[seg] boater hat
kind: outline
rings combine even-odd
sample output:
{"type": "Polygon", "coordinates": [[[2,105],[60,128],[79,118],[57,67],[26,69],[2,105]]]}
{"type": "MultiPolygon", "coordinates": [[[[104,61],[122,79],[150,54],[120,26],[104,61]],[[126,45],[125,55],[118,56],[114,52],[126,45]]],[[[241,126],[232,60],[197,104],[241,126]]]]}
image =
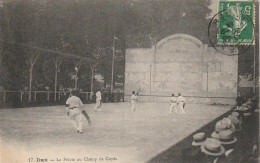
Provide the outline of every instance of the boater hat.
{"type": "Polygon", "coordinates": [[[232,120],[237,119],[239,118],[236,116],[229,115],[228,118],[229,119],[230,119],[233,124],[234,124],[232,120]]]}
{"type": "Polygon", "coordinates": [[[199,146],[203,144],[205,142],[206,138],[205,133],[203,132],[199,133],[198,133],[194,135],[193,134],[193,139],[194,139],[192,143],[193,146],[199,146]]]}
{"type": "Polygon", "coordinates": [[[242,120],[237,117],[231,116],[231,115],[227,118],[229,118],[235,127],[235,131],[240,131],[241,130],[241,126],[240,126],[242,121],[240,121],[242,120]]]}
{"type": "Polygon", "coordinates": [[[214,131],[211,135],[212,138],[219,139],[219,135],[218,134],[219,132],[218,131],[214,131]]]}
{"type": "Polygon", "coordinates": [[[242,114],[246,117],[251,116],[253,114],[250,112],[245,112],[242,114]]]}
{"type": "Polygon", "coordinates": [[[232,123],[230,119],[226,118],[223,118],[222,120],[222,124],[224,124],[229,128],[230,127],[232,123]]]}
{"type": "Polygon", "coordinates": [[[228,115],[228,117],[235,126],[239,124],[240,122],[238,118],[239,117],[235,117],[230,115],[229,117],[228,115]]]}
{"type": "Polygon", "coordinates": [[[226,129],[230,129],[234,132],[235,131],[235,127],[231,120],[228,118],[223,118],[222,123],[222,124],[226,125],[226,129]]]}
{"type": "Polygon", "coordinates": [[[226,131],[220,131],[219,134],[219,140],[221,143],[222,144],[235,144],[233,143],[237,142],[237,138],[235,137],[234,136],[233,132],[229,130],[224,130],[226,131]]]}
{"type": "Polygon", "coordinates": [[[223,154],[224,154],[225,150],[225,149],[221,144],[219,140],[212,138],[207,138],[205,142],[201,145],[201,151],[208,155],[213,156],[219,156],[223,154]]]}
{"type": "Polygon", "coordinates": [[[223,119],[218,121],[215,126],[215,130],[211,135],[212,138],[219,139],[219,132],[222,131],[229,130],[233,132],[235,131],[235,127],[234,124],[232,124],[231,120],[227,118],[223,118],[223,119]]]}
{"type": "Polygon", "coordinates": [[[231,115],[231,116],[235,117],[239,117],[239,113],[235,111],[236,112],[232,112],[231,115]]]}
{"type": "Polygon", "coordinates": [[[216,123],[215,128],[215,130],[211,135],[212,138],[218,139],[219,138],[218,133],[223,130],[227,130],[226,129],[227,126],[224,124],[222,124],[222,120],[220,120],[216,123]]]}

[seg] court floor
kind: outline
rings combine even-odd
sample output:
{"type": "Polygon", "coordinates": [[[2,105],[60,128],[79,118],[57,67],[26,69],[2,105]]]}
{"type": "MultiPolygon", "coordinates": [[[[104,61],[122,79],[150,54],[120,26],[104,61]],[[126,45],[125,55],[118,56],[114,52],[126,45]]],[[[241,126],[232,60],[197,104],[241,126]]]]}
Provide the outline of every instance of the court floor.
{"type": "Polygon", "coordinates": [[[186,115],[168,115],[169,107],[169,103],[138,103],[136,112],[130,112],[130,103],[126,102],[122,103],[108,103],[102,104],[102,112],[94,112],[94,104],[84,104],[84,108],[88,113],[92,121],[92,125],[88,126],[86,118],[83,121],[83,134],[78,134],[74,128],[66,114],[65,107],[63,106],[37,107],[31,108],[0,109],[0,151],[2,159],[21,162],[65,162],[69,163],[76,162],[101,162],[134,163],[145,162],[154,156],[180,141],[195,131],[229,110],[233,106],[220,105],[186,104],[185,109],[186,115]]]}

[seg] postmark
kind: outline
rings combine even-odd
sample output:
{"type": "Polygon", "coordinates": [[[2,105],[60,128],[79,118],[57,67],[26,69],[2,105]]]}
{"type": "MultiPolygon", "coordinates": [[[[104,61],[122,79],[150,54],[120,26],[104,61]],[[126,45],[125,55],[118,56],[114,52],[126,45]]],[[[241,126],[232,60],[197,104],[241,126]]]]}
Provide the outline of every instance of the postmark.
{"type": "MultiPolygon", "coordinates": [[[[242,54],[251,48],[254,47],[255,43],[255,19],[254,21],[255,15],[255,10],[253,9],[253,16],[252,20],[249,16],[245,15],[243,17],[247,22],[252,29],[252,36],[251,34],[252,39],[248,40],[247,39],[247,43],[243,42],[241,39],[237,39],[235,30],[232,32],[225,35],[222,35],[222,43],[219,42],[220,38],[221,38],[219,33],[221,32],[220,24],[221,18],[223,22],[228,22],[222,18],[226,17],[224,16],[231,17],[228,9],[226,9],[220,11],[211,18],[208,27],[208,34],[209,44],[217,51],[222,54],[229,55],[229,56],[242,54]],[[236,40],[232,42],[231,39],[236,40]]],[[[233,22],[232,18],[229,18],[231,23],[227,26],[231,27],[232,24],[233,26],[233,22]]],[[[242,2],[246,0],[244,0],[238,0],[235,2],[242,2]]],[[[226,0],[226,2],[232,2],[234,1],[226,0]]]]}
{"type": "Polygon", "coordinates": [[[246,45],[250,45],[254,44],[254,15],[255,17],[254,5],[253,0],[219,0],[219,12],[218,17],[219,21],[218,24],[218,44],[223,45],[239,45],[237,44],[246,45]]]}

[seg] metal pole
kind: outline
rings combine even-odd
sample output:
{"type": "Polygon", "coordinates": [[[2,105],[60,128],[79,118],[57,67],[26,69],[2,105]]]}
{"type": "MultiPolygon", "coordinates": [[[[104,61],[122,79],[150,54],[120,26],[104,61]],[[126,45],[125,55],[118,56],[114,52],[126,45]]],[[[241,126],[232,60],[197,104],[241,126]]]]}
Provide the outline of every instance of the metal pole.
{"type": "Polygon", "coordinates": [[[75,81],[75,89],[74,87],[75,91],[77,88],[78,76],[78,70],[76,70],[75,81]]]}
{"type": "Polygon", "coordinates": [[[207,66],[207,84],[206,97],[208,96],[208,70],[209,64],[205,65],[207,66]]]}
{"type": "Polygon", "coordinates": [[[47,101],[49,101],[49,92],[48,90],[47,97],[47,101]]]}
{"type": "Polygon", "coordinates": [[[253,89],[253,93],[257,92],[256,91],[256,78],[255,80],[256,76],[255,74],[256,70],[255,65],[256,65],[255,58],[255,48],[256,44],[254,47],[254,70],[253,74],[254,72],[253,77],[253,81],[254,79],[253,83],[254,85],[253,89]]]}
{"type": "MultiPolygon", "coordinates": [[[[58,69],[58,65],[55,65],[55,82],[54,95],[54,100],[56,103],[57,95],[57,81],[58,69]]],[[[57,64],[56,62],[55,64],[57,64]]]]}
{"type": "Polygon", "coordinates": [[[6,92],[4,90],[3,95],[3,100],[5,103],[6,99],[6,92]]]}
{"type": "Polygon", "coordinates": [[[151,86],[152,88],[151,84],[151,80],[152,76],[151,78],[152,74],[152,71],[151,73],[152,69],[152,65],[150,65],[150,95],[151,93],[151,86]]]}
{"type": "Polygon", "coordinates": [[[23,92],[21,90],[20,98],[22,104],[23,101],[23,92]]]}
{"type": "MultiPolygon", "coordinates": [[[[157,48],[157,44],[156,42],[154,46],[154,50],[153,63],[154,67],[153,68],[153,82],[155,82],[156,72],[156,52],[157,48]]],[[[153,84],[153,90],[155,90],[155,84],[153,84]]]]}
{"type": "Polygon", "coordinates": [[[113,50],[112,63],[112,70],[111,83],[111,95],[113,92],[113,84],[114,70],[114,60],[115,46],[115,37],[114,35],[113,42],[113,50]]]}
{"type": "Polygon", "coordinates": [[[31,98],[32,84],[32,80],[33,70],[33,66],[31,63],[30,67],[31,65],[30,69],[30,73],[29,86],[29,102],[31,102],[31,98]]]}
{"type": "MultiPolygon", "coordinates": [[[[94,77],[94,73],[95,67],[92,67],[91,70],[91,95],[90,96],[94,95],[93,94],[93,89],[94,77]]],[[[91,98],[91,100],[92,100],[92,99],[91,98]]]]}

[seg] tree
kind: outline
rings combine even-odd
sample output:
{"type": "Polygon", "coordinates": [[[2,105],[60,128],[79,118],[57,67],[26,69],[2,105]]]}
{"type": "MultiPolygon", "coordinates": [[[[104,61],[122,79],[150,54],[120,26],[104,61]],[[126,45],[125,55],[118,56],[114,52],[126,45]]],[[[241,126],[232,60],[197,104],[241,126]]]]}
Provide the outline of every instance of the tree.
{"type": "Polygon", "coordinates": [[[98,61],[94,63],[90,63],[91,75],[91,94],[93,94],[93,87],[94,77],[94,73],[95,69],[98,64],[98,61]]]}
{"type": "Polygon", "coordinates": [[[92,55],[96,60],[96,62],[92,63],[90,63],[91,75],[91,92],[93,95],[93,88],[94,76],[94,72],[96,68],[100,62],[101,59],[105,59],[103,58],[108,55],[107,50],[106,48],[98,47],[97,48],[96,47],[92,53],[92,55]]]}
{"type": "Polygon", "coordinates": [[[31,93],[32,89],[33,73],[33,68],[37,59],[38,58],[40,54],[37,50],[34,50],[32,51],[27,54],[26,55],[28,59],[30,68],[29,69],[29,102],[31,102],[31,93]]]}
{"type": "MultiPolygon", "coordinates": [[[[198,0],[194,2],[187,0],[176,1],[168,0],[164,0],[160,1],[156,0],[136,1],[130,0],[106,1],[79,0],[75,1],[65,0],[45,0],[44,3],[40,1],[10,2],[5,5],[3,17],[3,34],[5,39],[14,41],[18,43],[28,44],[32,42],[35,46],[71,54],[75,54],[79,56],[90,57],[97,60],[93,53],[97,53],[100,49],[106,54],[99,58],[97,63],[93,62],[89,63],[90,68],[83,72],[79,71],[81,64],[75,63],[69,63],[63,60],[62,63],[66,62],[66,66],[62,66],[62,71],[59,76],[65,79],[58,82],[71,87],[71,80],[64,80],[69,77],[68,74],[72,73],[75,80],[75,87],[79,87],[79,83],[78,79],[84,77],[89,80],[91,86],[90,90],[93,91],[93,77],[95,69],[104,76],[105,83],[112,81],[111,76],[112,52],[111,48],[114,34],[119,38],[115,45],[115,49],[122,51],[119,54],[115,53],[115,59],[120,56],[121,60],[115,60],[114,75],[116,82],[123,82],[124,70],[124,55],[126,47],[138,47],[142,48],[149,47],[166,36],[177,33],[186,33],[194,36],[207,43],[207,39],[206,34],[208,22],[206,16],[209,12],[207,0],[198,0]],[[91,80],[87,77],[87,73],[91,74],[91,80]],[[198,21],[198,17],[203,18],[198,21]]],[[[13,51],[18,50],[13,55],[17,57],[21,54],[18,47],[12,47],[13,51]]],[[[57,90],[57,81],[54,76],[55,82],[47,82],[57,90]]],[[[27,76],[20,76],[16,83],[21,83],[27,76]]],[[[57,63],[55,67],[58,76],[58,61],[53,63],[57,63]]],[[[47,78],[47,72],[42,71],[47,78]]],[[[36,80],[40,82],[46,82],[45,80],[36,80]]],[[[18,62],[23,65],[24,60],[18,62]]],[[[38,58],[41,62],[43,57],[38,58]]],[[[4,67],[13,71],[11,67],[10,68],[4,67]]],[[[40,64],[43,63],[36,61],[40,64]]]]}
{"type": "Polygon", "coordinates": [[[63,58],[63,56],[62,55],[54,56],[55,55],[52,56],[55,67],[55,78],[54,91],[55,95],[54,93],[54,101],[56,101],[57,93],[57,84],[58,72],[60,72],[60,66],[62,62],[63,58]]]}
{"type": "Polygon", "coordinates": [[[81,66],[82,62],[81,58],[80,60],[74,60],[73,63],[74,63],[75,75],[73,76],[75,79],[75,85],[74,89],[76,90],[78,86],[78,78],[79,80],[78,76],[78,72],[81,66]]]}

